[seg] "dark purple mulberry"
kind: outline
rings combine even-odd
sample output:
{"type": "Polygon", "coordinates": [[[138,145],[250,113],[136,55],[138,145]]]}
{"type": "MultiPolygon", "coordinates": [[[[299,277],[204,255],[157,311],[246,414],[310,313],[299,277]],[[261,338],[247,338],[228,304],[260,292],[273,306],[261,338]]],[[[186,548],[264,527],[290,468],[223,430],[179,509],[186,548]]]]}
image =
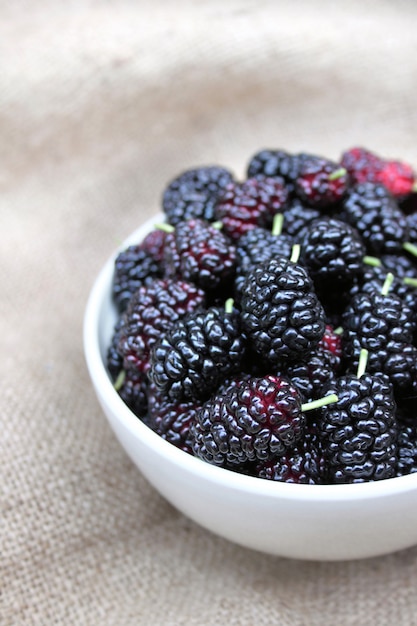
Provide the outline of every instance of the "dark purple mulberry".
{"type": "Polygon", "coordinates": [[[334,483],[353,483],[379,480],[395,476],[397,461],[397,424],[395,414],[396,408],[392,388],[387,377],[380,374],[365,374],[359,378],[349,375],[341,377],[329,385],[327,392],[337,394],[338,402],[323,407],[320,411],[321,415],[318,421],[326,463],[327,481],[334,483]]]}
{"type": "Polygon", "coordinates": [[[231,172],[223,167],[213,166],[207,166],[187,170],[172,180],[168,185],[163,194],[162,206],[167,218],[167,222],[175,226],[180,222],[195,218],[213,222],[215,205],[219,195],[227,185],[233,181],[233,176],[231,172]]]}
{"type": "Polygon", "coordinates": [[[240,371],[245,349],[245,336],[241,331],[238,314],[234,312],[229,313],[220,308],[213,307],[207,310],[194,312],[176,322],[155,345],[152,351],[149,377],[160,392],[165,394],[172,400],[178,401],[207,399],[228,377],[240,371]]]}
{"type": "Polygon", "coordinates": [[[215,211],[216,219],[222,221],[224,232],[234,240],[238,240],[247,231],[257,226],[269,229],[276,213],[283,212],[287,204],[288,194],[284,180],[279,178],[250,178],[242,183],[232,183],[228,185],[219,200],[215,211]]]}
{"type": "Polygon", "coordinates": [[[168,233],[165,246],[164,265],[166,277],[181,279],[193,283],[206,290],[212,291],[227,284],[234,279],[236,267],[236,252],[235,247],[224,233],[203,220],[194,219],[184,222],[180,222],[172,233],[168,233]]]}
{"type": "Polygon", "coordinates": [[[401,252],[403,243],[408,241],[408,228],[405,216],[394,199],[382,184],[364,183],[355,186],[350,189],[343,203],[341,218],[357,230],[365,245],[369,254],[374,255],[388,254],[401,252]]]}
{"type": "Polygon", "coordinates": [[[197,413],[195,425],[191,429],[194,454],[212,464],[229,467],[238,466],[251,461],[267,461],[285,453],[303,437],[305,428],[305,418],[301,410],[301,397],[297,390],[285,379],[270,375],[262,378],[252,378],[246,379],[207,401],[197,413]]]}
{"type": "Polygon", "coordinates": [[[325,313],[313,289],[313,284],[304,267],[281,257],[260,264],[246,276],[242,289],[241,309],[242,325],[255,352],[272,365],[278,365],[287,360],[301,360],[315,348],[323,336],[325,329],[325,313]]]}
{"type": "Polygon", "coordinates": [[[306,432],[305,436],[292,448],[276,459],[259,463],[255,465],[254,475],[260,478],[281,482],[300,484],[322,484],[324,475],[324,459],[320,441],[316,435],[306,432]]]}
{"type": "Polygon", "coordinates": [[[119,339],[118,350],[123,358],[123,366],[125,370],[133,370],[146,373],[149,368],[149,357],[151,348],[156,342],[177,320],[205,304],[205,295],[203,291],[191,283],[166,279],[157,279],[151,285],[140,287],[134,294],[125,312],[119,339]]]}
{"type": "Polygon", "coordinates": [[[200,408],[200,404],[195,402],[174,402],[168,399],[165,395],[158,392],[152,384],[148,396],[148,404],[149,426],[153,430],[164,439],[175,446],[192,455],[192,449],[189,431],[191,426],[195,421],[196,411],[200,408]]]}
{"type": "Polygon", "coordinates": [[[318,156],[311,155],[303,159],[301,163],[295,186],[295,192],[301,200],[314,207],[325,209],[340,202],[345,195],[348,188],[349,181],[349,177],[346,170],[342,169],[340,165],[318,156]]]}

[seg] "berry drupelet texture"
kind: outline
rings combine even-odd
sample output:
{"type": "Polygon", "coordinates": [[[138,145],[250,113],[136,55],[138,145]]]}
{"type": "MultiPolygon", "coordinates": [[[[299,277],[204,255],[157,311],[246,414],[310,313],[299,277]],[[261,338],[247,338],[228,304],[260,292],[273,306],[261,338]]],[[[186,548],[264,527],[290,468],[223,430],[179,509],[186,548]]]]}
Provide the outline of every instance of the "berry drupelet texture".
{"type": "Polygon", "coordinates": [[[308,227],[301,243],[301,261],[306,267],[317,289],[343,289],[350,285],[361,273],[363,269],[363,258],[365,254],[365,248],[356,230],[342,221],[332,218],[322,218],[312,222],[308,227]]]}
{"type": "Polygon", "coordinates": [[[288,199],[288,192],[283,178],[250,178],[241,183],[232,183],[228,185],[219,199],[215,212],[216,219],[222,222],[225,233],[234,240],[238,240],[243,234],[252,228],[259,226],[266,228],[270,228],[276,213],[284,212],[288,199]]]}
{"type": "Polygon", "coordinates": [[[122,399],[135,415],[145,422],[148,423],[148,379],[143,373],[131,370],[125,371],[123,370],[120,374],[118,380],[116,380],[115,385],[116,390],[122,399]]]}
{"type": "Polygon", "coordinates": [[[377,155],[369,150],[362,147],[354,147],[342,153],[340,164],[346,169],[350,176],[353,184],[371,182],[377,182],[376,177],[383,165],[383,160],[377,155]]]}
{"type": "Polygon", "coordinates": [[[236,251],[235,247],[224,233],[204,220],[194,219],[178,223],[173,232],[167,234],[164,253],[164,275],[168,278],[181,279],[193,283],[206,290],[213,290],[225,285],[234,278],[236,267],[236,251]]]}
{"type": "Polygon", "coordinates": [[[287,235],[293,237],[296,242],[300,242],[300,234],[304,232],[304,229],[316,219],[321,217],[321,212],[314,208],[306,206],[297,198],[292,198],[290,205],[285,211],[282,232],[287,235]]]}
{"type": "Polygon", "coordinates": [[[278,365],[288,360],[302,359],[315,347],[322,338],[325,330],[325,312],[313,289],[313,284],[304,267],[283,257],[278,258],[259,264],[254,270],[248,273],[242,286],[241,312],[242,318],[242,325],[254,350],[271,365],[278,365]]]}
{"type": "Polygon", "coordinates": [[[402,279],[406,277],[411,278],[417,278],[417,272],[416,257],[412,256],[407,256],[404,254],[387,254],[379,256],[383,268],[388,272],[389,271],[393,273],[395,277],[402,279]]]}
{"type": "Polygon", "coordinates": [[[367,149],[359,147],[349,149],[342,154],[341,163],[349,173],[354,183],[360,183],[369,182],[382,184],[393,196],[402,199],[411,193],[415,186],[415,175],[410,165],[401,161],[384,158],[367,149]]]}
{"type": "Polygon", "coordinates": [[[296,180],[298,176],[301,162],[305,155],[294,155],[282,150],[273,150],[265,149],[256,153],[250,160],[247,169],[247,177],[250,178],[261,176],[268,177],[278,177],[284,179],[289,190],[292,191],[296,180]]]}
{"type": "Polygon", "coordinates": [[[194,218],[198,218],[208,221],[214,221],[214,209],[218,196],[233,179],[232,173],[225,168],[217,166],[208,166],[187,170],[172,180],[166,188],[163,194],[162,204],[168,223],[175,225],[182,221],[194,218]]]}
{"type": "Polygon", "coordinates": [[[342,354],[342,339],[340,334],[335,332],[335,329],[331,325],[327,324],[323,336],[318,345],[318,347],[325,351],[330,359],[332,367],[335,372],[339,371],[341,366],[342,354]]]}
{"type": "Polygon", "coordinates": [[[341,218],[356,229],[361,237],[366,247],[368,254],[375,255],[398,253],[402,251],[403,243],[408,241],[408,228],[405,216],[392,196],[382,184],[364,183],[351,187],[343,203],[341,218]]]}
{"type": "Polygon", "coordinates": [[[244,234],[239,240],[236,246],[237,264],[237,272],[240,274],[246,274],[253,269],[259,264],[270,260],[277,256],[282,256],[289,259],[291,255],[294,242],[293,238],[287,235],[275,235],[269,230],[259,227],[257,227],[244,234]]]}
{"type": "Polygon", "coordinates": [[[345,195],[348,187],[349,179],[346,170],[341,169],[340,165],[324,158],[312,155],[304,158],[301,163],[295,185],[295,193],[300,199],[309,205],[323,210],[340,202],[345,195]]]}
{"type": "Polygon", "coordinates": [[[413,392],[417,384],[417,349],[412,345],[413,335],[415,331],[415,318],[411,309],[407,307],[400,297],[394,294],[383,295],[375,292],[368,293],[360,293],[353,297],[343,317],[343,334],[342,339],[344,360],[348,371],[354,370],[357,366],[361,349],[366,348],[369,353],[367,372],[376,373],[380,372],[388,376],[390,381],[394,388],[397,400],[413,392]]]}
{"type": "Polygon", "coordinates": [[[212,307],[201,312],[197,311],[176,322],[155,345],[151,355],[149,377],[159,392],[167,395],[170,399],[175,401],[207,399],[227,377],[240,371],[245,351],[245,335],[241,332],[239,315],[234,311],[230,313],[220,308],[212,307]]]}
{"type": "Polygon", "coordinates": [[[324,468],[325,464],[320,441],[316,435],[307,431],[303,438],[292,448],[276,459],[257,463],[253,471],[254,475],[260,478],[281,482],[300,484],[322,484],[324,475],[324,468]]]}
{"type": "Polygon", "coordinates": [[[122,370],[123,368],[123,357],[119,350],[119,343],[121,335],[122,326],[124,323],[124,317],[122,316],[118,318],[113,330],[113,332],[110,343],[107,350],[106,357],[106,365],[111,377],[114,382],[122,370]]]}
{"type": "Polygon", "coordinates": [[[294,363],[288,363],[276,372],[277,376],[287,377],[300,393],[304,402],[315,400],[323,397],[326,386],[336,376],[336,372],[330,352],[318,346],[302,360],[298,360],[294,363]]]}
{"type": "Polygon", "coordinates": [[[220,394],[214,396],[204,404],[196,416],[196,423],[191,429],[194,454],[206,461],[216,465],[230,467],[242,465],[250,461],[266,461],[274,459],[294,446],[303,437],[305,428],[305,417],[301,410],[301,397],[297,390],[286,380],[273,375],[260,378],[252,377],[223,390],[220,394]]]}
{"type": "Polygon", "coordinates": [[[417,428],[416,424],[410,425],[399,424],[398,441],[398,455],[397,476],[402,476],[417,472],[417,428]]]}
{"type": "Polygon", "coordinates": [[[155,343],[170,327],[177,320],[205,304],[205,293],[193,284],[182,281],[178,281],[167,279],[157,279],[151,285],[140,287],[133,296],[124,314],[119,336],[118,351],[123,359],[123,366],[125,370],[133,370],[146,373],[149,368],[149,357],[151,348],[155,343]]]}
{"type": "Polygon", "coordinates": [[[343,153],[340,164],[316,155],[275,149],[259,150],[249,161],[246,180],[237,182],[230,170],[219,166],[199,167],[182,172],[165,187],[162,202],[167,224],[152,230],[142,241],[121,251],[115,261],[112,293],[117,319],[104,361],[116,392],[136,416],[170,444],[209,463],[266,480],[310,484],[365,482],[417,473],[417,267],[417,191],[415,175],[408,163],[384,158],[364,148],[355,147],[343,153]],[[333,393],[338,400],[320,408],[320,400],[333,393]],[[364,348],[368,351],[365,374],[362,356],[364,348]]]}
{"type": "Polygon", "coordinates": [[[338,401],[321,409],[321,416],[318,422],[326,464],[327,481],[334,483],[353,483],[379,480],[395,476],[397,461],[397,423],[395,415],[395,404],[392,388],[386,376],[365,374],[359,378],[348,375],[341,377],[329,385],[327,393],[337,393],[338,401]]]}
{"type": "Polygon", "coordinates": [[[195,415],[201,404],[194,402],[174,402],[170,400],[156,390],[154,385],[150,385],[148,396],[148,404],[149,426],[159,435],[164,439],[187,453],[192,454],[191,440],[189,435],[191,424],[195,423],[195,415]]]}
{"type": "Polygon", "coordinates": [[[162,277],[162,270],[161,263],[141,244],[131,246],[119,253],[115,261],[114,277],[113,282],[113,298],[120,312],[124,311],[134,292],[142,285],[150,284],[155,278],[162,277]]]}
{"type": "Polygon", "coordinates": [[[242,288],[246,275],[256,267],[260,263],[268,261],[278,256],[282,256],[289,259],[291,255],[294,241],[290,236],[282,234],[275,235],[269,230],[259,227],[255,227],[244,234],[239,240],[236,245],[236,250],[237,264],[235,286],[236,292],[240,297],[242,288]]]}
{"type": "MultiPolygon", "coordinates": [[[[388,271],[394,269],[391,265],[389,269],[382,266],[367,266],[364,270],[361,276],[352,286],[350,290],[350,300],[358,294],[363,293],[371,294],[376,293],[380,294],[385,283],[388,271]]],[[[407,302],[408,298],[412,303],[417,297],[417,291],[416,287],[407,284],[403,279],[401,266],[399,262],[396,268],[400,270],[398,274],[393,276],[392,282],[390,287],[389,294],[394,294],[402,300],[415,311],[417,304],[410,306],[407,302]]]]}
{"type": "Polygon", "coordinates": [[[156,228],[149,233],[148,233],[140,244],[142,249],[150,255],[153,259],[159,263],[162,263],[163,259],[165,242],[167,234],[167,232],[159,228],[156,228]]]}

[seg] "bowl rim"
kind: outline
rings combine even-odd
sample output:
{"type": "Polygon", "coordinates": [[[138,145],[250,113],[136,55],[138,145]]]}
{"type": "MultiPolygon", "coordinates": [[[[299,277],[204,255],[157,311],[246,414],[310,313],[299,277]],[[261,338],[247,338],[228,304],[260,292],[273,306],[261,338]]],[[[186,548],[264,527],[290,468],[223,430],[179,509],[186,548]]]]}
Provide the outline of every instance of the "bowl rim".
{"type": "Polygon", "coordinates": [[[147,220],[125,239],[109,257],[95,279],[88,297],[83,320],[83,342],[84,354],[88,370],[96,391],[100,390],[101,399],[131,434],[133,438],[139,439],[157,454],[169,458],[171,463],[207,481],[260,497],[301,501],[329,502],[333,501],[344,502],[366,499],[377,499],[409,492],[417,489],[417,473],[377,481],[351,484],[308,485],[266,480],[250,476],[212,465],[181,450],[165,440],[147,426],[127,407],[114,388],[103,359],[100,348],[99,322],[105,300],[111,288],[115,259],[119,252],[128,246],[140,241],[151,229],[155,224],[164,221],[164,217],[160,212],[147,220]]]}

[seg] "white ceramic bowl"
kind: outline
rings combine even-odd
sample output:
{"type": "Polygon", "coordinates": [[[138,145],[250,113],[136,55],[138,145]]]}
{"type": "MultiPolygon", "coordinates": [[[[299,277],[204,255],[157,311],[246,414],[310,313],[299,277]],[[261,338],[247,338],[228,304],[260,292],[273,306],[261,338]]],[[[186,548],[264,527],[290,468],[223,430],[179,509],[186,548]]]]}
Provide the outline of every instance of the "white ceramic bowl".
{"type": "Polygon", "coordinates": [[[128,238],[106,263],[96,280],[89,297],[84,320],[84,345],[87,364],[98,399],[119,441],[132,460],[153,486],[174,506],[197,523],[215,533],[243,546],[276,555],[301,559],[320,560],[340,560],[370,557],[399,550],[417,544],[417,474],[370,483],[347,485],[303,485],[285,484],[246,476],[210,465],[181,451],[161,438],[141,422],[126,406],[113,388],[105,366],[104,360],[117,314],[110,298],[114,259],[117,253],[129,245],[140,241],[163,216],[158,215],[146,223],[128,238]]]}

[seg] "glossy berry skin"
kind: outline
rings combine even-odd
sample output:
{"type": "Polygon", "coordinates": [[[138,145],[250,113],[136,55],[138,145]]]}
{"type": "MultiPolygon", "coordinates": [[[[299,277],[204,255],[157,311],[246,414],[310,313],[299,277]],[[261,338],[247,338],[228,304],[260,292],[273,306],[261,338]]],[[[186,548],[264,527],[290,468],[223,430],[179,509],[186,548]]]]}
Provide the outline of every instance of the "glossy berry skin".
{"type": "Polygon", "coordinates": [[[318,346],[303,359],[293,363],[289,362],[275,372],[278,376],[287,377],[300,393],[304,402],[318,399],[324,396],[324,390],[329,383],[336,375],[336,371],[333,366],[333,362],[329,352],[318,346]]]}
{"type": "Polygon", "coordinates": [[[302,359],[317,346],[325,331],[325,314],[322,306],[313,290],[313,284],[304,267],[283,257],[278,258],[259,264],[254,270],[248,273],[242,287],[241,311],[242,325],[255,352],[271,365],[278,365],[287,360],[302,359]]]}
{"type": "Polygon", "coordinates": [[[325,328],[324,334],[317,347],[325,351],[328,355],[330,359],[332,365],[333,371],[337,372],[340,369],[342,356],[342,339],[340,334],[335,333],[335,329],[331,325],[327,324],[325,328]]]}
{"type": "Polygon", "coordinates": [[[207,166],[187,170],[176,177],[169,183],[163,193],[162,206],[169,223],[174,226],[180,222],[194,218],[202,219],[206,221],[213,221],[215,204],[219,195],[223,190],[233,179],[232,173],[225,168],[217,166],[207,166]]]}
{"type": "Polygon", "coordinates": [[[123,368],[123,358],[119,350],[119,344],[124,317],[122,316],[118,318],[113,330],[112,338],[106,354],[106,365],[112,380],[114,382],[123,368]]]}
{"type": "Polygon", "coordinates": [[[406,277],[417,278],[417,272],[416,257],[412,256],[413,255],[407,256],[404,254],[381,255],[380,258],[383,268],[393,273],[396,278],[401,279],[406,277]]]}
{"type": "Polygon", "coordinates": [[[112,293],[114,301],[120,313],[126,310],[127,305],[133,294],[140,286],[149,284],[156,278],[162,277],[162,270],[161,263],[150,254],[141,244],[131,246],[119,253],[115,261],[114,276],[112,288],[112,293]]]}
{"type": "Polygon", "coordinates": [[[365,244],[368,254],[378,256],[382,254],[395,254],[401,252],[403,243],[408,241],[408,228],[405,216],[392,196],[382,184],[364,183],[355,186],[350,189],[343,203],[341,218],[356,229],[365,244]]]}
{"type": "Polygon", "coordinates": [[[143,373],[133,370],[129,370],[124,373],[123,381],[121,385],[117,390],[121,398],[124,402],[131,410],[135,415],[145,422],[148,420],[147,412],[148,406],[148,379],[143,373]]]}
{"type": "Polygon", "coordinates": [[[309,205],[318,208],[324,209],[338,203],[345,196],[349,182],[348,174],[344,173],[333,180],[332,175],[340,169],[340,165],[323,158],[316,156],[310,156],[303,159],[296,181],[295,188],[295,192],[298,197],[309,205]]]}
{"type": "Polygon", "coordinates": [[[403,162],[383,158],[369,150],[359,147],[355,147],[343,153],[341,160],[342,165],[347,169],[354,183],[372,182],[381,184],[395,197],[400,199],[406,196],[412,192],[415,181],[415,176],[411,166],[403,162]]]}
{"type": "Polygon", "coordinates": [[[303,437],[305,428],[305,418],[301,410],[301,397],[297,390],[285,379],[269,375],[261,378],[252,377],[223,391],[206,402],[196,416],[196,423],[191,430],[194,454],[205,461],[219,466],[234,467],[253,461],[267,461],[283,454],[303,437]]]}
{"type": "Polygon", "coordinates": [[[177,320],[205,304],[205,293],[193,284],[182,281],[178,281],[167,279],[157,279],[151,285],[140,287],[131,299],[123,317],[117,350],[123,359],[123,366],[126,371],[133,370],[145,373],[149,370],[149,362],[150,350],[156,342],[177,320]]]}
{"type": "Polygon", "coordinates": [[[294,242],[293,238],[287,235],[275,235],[269,230],[259,227],[257,227],[244,234],[239,240],[236,246],[237,266],[237,272],[244,275],[255,268],[259,264],[270,260],[277,256],[282,256],[290,258],[294,242]]]}
{"type": "Polygon", "coordinates": [[[374,183],[377,182],[377,175],[384,163],[383,159],[371,151],[362,147],[354,147],[342,153],[341,160],[341,166],[347,170],[351,178],[353,184],[370,182],[374,183]]]}
{"type": "Polygon", "coordinates": [[[300,241],[300,235],[313,221],[321,216],[321,212],[317,209],[306,206],[297,198],[293,198],[289,207],[284,211],[284,219],[282,233],[291,236],[298,244],[300,241]]]}
{"type": "Polygon", "coordinates": [[[344,331],[342,340],[345,345],[348,333],[356,333],[363,337],[365,343],[362,347],[367,349],[371,352],[377,351],[381,346],[385,345],[388,340],[405,343],[411,343],[415,325],[414,317],[411,310],[405,306],[400,297],[393,293],[385,295],[372,291],[368,293],[362,292],[353,297],[343,317],[343,327],[344,331]]]}
{"type": "Polygon", "coordinates": [[[268,177],[278,177],[284,179],[289,190],[293,190],[294,184],[297,178],[302,160],[305,155],[294,155],[282,150],[263,149],[257,153],[250,159],[247,170],[247,177],[250,178],[261,176],[268,177]]]}
{"type": "Polygon", "coordinates": [[[151,355],[149,377],[159,392],[176,401],[206,399],[227,378],[240,371],[245,349],[245,337],[240,328],[239,316],[235,312],[227,313],[223,309],[212,307],[207,310],[195,312],[176,322],[155,345],[151,355]]]}
{"type": "Polygon", "coordinates": [[[388,271],[392,271],[396,268],[398,273],[393,276],[393,280],[390,287],[389,294],[394,294],[403,300],[412,310],[417,311],[417,288],[406,284],[403,279],[408,273],[406,269],[402,266],[400,262],[393,262],[390,267],[366,267],[360,279],[351,287],[350,292],[351,298],[362,292],[367,294],[380,293],[383,287],[388,271]],[[409,303],[414,303],[411,307],[409,303]]]}
{"type": "MultiPolygon", "coordinates": [[[[361,278],[350,290],[351,298],[362,292],[367,294],[380,293],[383,287],[387,274],[387,269],[380,267],[369,267],[364,272],[361,278]]],[[[396,263],[397,267],[400,271],[393,279],[389,293],[398,296],[404,304],[407,310],[411,310],[414,320],[417,320],[417,290],[414,286],[408,285],[404,282],[404,277],[401,276],[403,270],[408,273],[406,268],[402,268],[400,263],[396,263]]],[[[414,331],[414,344],[417,329],[415,326],[414,331]]]]}
{"type": "Polygon", "coordinates": [[[274,460],[257,463],[252,474],[263,479],[296,484],[322,484],[324,475],[324,460],[320,442],[316,435],[306,432],[303,438],[293,447],[281,456],[274,460]]]}
{"type": "Polygon", "coordinates": [[[153,385],[150,385],[150,390],[148,394],[148,404],[149,426],[153,430],[164,439],[173,445],[186,452],[192,455],[192,449],[189,431],[191,426],[195,421],[196,412],[200,408],[200,404],[195,402],[174,402],[170,400],[165,396],[157,391],[153,385]]]}
{"type": "Polygon", "coordinates": [[[417,424],[399,424],[398,443],[398,455],[397,476],[402,476],[417,472],[417,424]]]}
{"type": "Polygon", "coordinates": [[[141,248],[145,251],[154,259],[159,263],[162,263],[165,243],[167,232],[159,228],[155,228],[145,236],[141,243],[141,248]]]}
{"type": "Polygon", "coordinates": [[[350,369],[354,371],[358,364],[360,351],[363,347],[369,351],[367,367],[367,371],[371,373],[381,372],[387,375],[397,391],[404,391],[412,385],[416,375],[416,358],[417,350],[411,345],[415,328],[414,314],[396,294],[382,295],[376,292],[369,293],[360,293],[353,297],[343,316],[343,334],[342,338],[344,358],[350,369]]]}
{"type": "Polygon", "coordinates": [[[236,266],[236,251],[230,240],[223,232],[203,220],[194,219],[178,224],[173,232],[167,235],[164,254],[164,261],[165,277],[173,279],[181,279],[192,283],[206,290],[213,290],[225,284],[234,277],[236,266]]]}
{"type": "Polygon", "coordinates": [[[241,183],[232,183],[227,186],[217,204],[215,212],[216,219],[222,222],[224,231],[229,236],[236,241],[245,233],[254,227],[259,226],[270,229],[275,214],[283,211],[287,203],[288,197],[288,192],[283,178],[250,178],[241,183]]]}
{"type": "Polygon", "coordinates": [[[395,476],[397,461],[397,424],[395,416],[396,407],[391,386],[387,378],[380,374],[365,374],[359,378],[352,375],[341,377],[328,386],[327,393],[335,393],[338,397],[338,401],[321,409],[321,416],[318,422],[327,468],[327,480],[332,483],[352,483],[381,480],[395,476]]]}
{"type": "Polygon", "coordinates": [[[268,261],[278,256],[283,256],[289,259],[291,255],[294,241],[289,235],[273,235],[271,231],[260,227],[255,227],[244,234],[239,240],[236,245],[236,250],[237,264],[235,286],[238,297],[240,299],[242,286],[246,275],[256,267],[260,263],[268,261]]]}
{"type": "Polygon", "coordinates": [[[335,288],[339,290],[352,283],[355,278],[361,274],[363,267],[363,258],[365,254],[365,248],[356,230],[342,221],[332,218],[322,218],[312,222],[307,229],[301,244],[301,260],[306,267],[316,286],[325,289],[335,288]]]}

